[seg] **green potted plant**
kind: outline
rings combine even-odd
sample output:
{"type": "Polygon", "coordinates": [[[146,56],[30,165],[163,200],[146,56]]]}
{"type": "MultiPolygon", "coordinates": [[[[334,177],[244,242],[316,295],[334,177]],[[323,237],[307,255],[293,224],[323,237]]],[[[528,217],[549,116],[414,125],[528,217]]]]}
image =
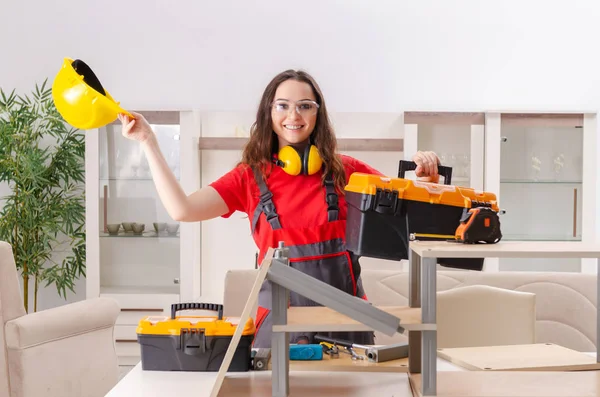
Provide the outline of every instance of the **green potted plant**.
{"type": "Polygon", "coordinates": [[[59,295],[66,299],[67,290],[74,291],[74,283],[81,276],[85,276],[85,200],[84,180],[85,139],[84,133],[68,125],[57,111],[49,88],[45,80],[41,87],[37,83],[31,95],[17,95],[14,90],[9,93],[0,89],[0,185],[0,192],[5,192],[8,185],[9,194],[0,196],[0,239],[11,244],[14,252],[16,265],[23,279],[23,295],[25,310],[29,311],[30,280],[34,285],[34,311],[37,311],[37,297],[40,283],[56,286],[59,295]],[[65,257],[57,261],[57,254],[65,257]]]}

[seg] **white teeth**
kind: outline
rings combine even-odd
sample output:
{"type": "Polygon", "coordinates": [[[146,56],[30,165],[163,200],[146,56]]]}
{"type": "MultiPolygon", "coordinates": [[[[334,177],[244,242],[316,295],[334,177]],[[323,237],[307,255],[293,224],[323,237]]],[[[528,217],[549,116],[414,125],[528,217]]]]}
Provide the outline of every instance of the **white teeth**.
{"type": "Polygon", "coordinates": [[[303,126],[295,125],[285,125],[285,126],[287,129],[296,130],[301,128],[303,126]]]}

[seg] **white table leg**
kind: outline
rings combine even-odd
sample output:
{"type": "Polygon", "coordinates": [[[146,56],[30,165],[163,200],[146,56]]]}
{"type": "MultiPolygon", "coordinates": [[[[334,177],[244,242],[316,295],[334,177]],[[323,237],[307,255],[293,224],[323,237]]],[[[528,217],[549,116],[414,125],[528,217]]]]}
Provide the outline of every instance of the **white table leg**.
{"type": "MultiPolygon", "coordinates": [[[[289,396],[289,338],[287,332],[272,332],[272,397],[285,397],[289,396]]],[[[275,283],[271,283],[272,293],[272,325],[285,325],[287,322],[287,315],[289,291],[285,288],[275,283]]]]}
{"type": "MultiPolygon", "coordinates": [[[[431,331],[421,331],[422,339],[421,355],[422,365],[421,371],[422,381],[422,396],[432,396],[437,394],[437,330],[431,331]]],[[[437,261],[436,258],[421,258],[421,297],[422,319],[422,324],[436,324],[436,265],[437,261]]]]}
{"type": "MultiPolygon", "coordinates": [[[[410,249],[408,254],[409,258],[409,307],[414,308],[421,307],[420,283],[421,277],[421,271],[420,256],[410,249]]],[[[421,373],[421,340],[422,336],[420,331],[408,331],[409,349],[409,366],[408,368],[410,373],[415,374],[421,373]]]]}

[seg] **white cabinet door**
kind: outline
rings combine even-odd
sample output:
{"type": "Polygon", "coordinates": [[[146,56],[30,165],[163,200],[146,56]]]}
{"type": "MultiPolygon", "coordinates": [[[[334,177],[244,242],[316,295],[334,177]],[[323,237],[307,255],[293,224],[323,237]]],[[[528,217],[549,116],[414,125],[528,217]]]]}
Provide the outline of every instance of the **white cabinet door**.
{"type": "MultiPolygon", "coordinates": [[[[99,240],[100,293],[121,294],[160,294],[179,295],[180,259],[180,240],[179,223],[172,220],[159,198],[144,152],[138,142],[126,139],[121,134],[120,125],[109,125],[99,130],[99,203],[98,214],[100,227],[99,240]]],[[[166,125],[152,124],[160,146],[169,166],[178,179],[180,174],[179,153],[179,125],[166,125]]]]}
{"type": "MultiPolygon", "coordinates": [[[[583,114],[556,115],[524,114],[505,113],[500,115],[500,128],[501,138],[497,143],[500,147],[499,182],[499,205],[505,212],[501,217],[501,227],[503,234],[503,240],[540,241],[578,241],[582,240],[583,154],[583,114]]],[[[579,272],[581,268],[581,260],[577,258],[556,260],[542,259],[511,259],[505,258],[499,260],[499,271],[569,271],[579,272]]]]}
{"type": "MultiPolygon", "coordinates": [[[[484,115],[480,113],[438,113],[406,112],[404,116],[405,130],[405,159],[410,160],[416,151],[434,151],[441,160],[441,164],[452,168],[452,174],[451,183],[456,186],[471,187],[479,190],[483,190],[484,164],[484,140],[485,136],[484,115]]],[[[444,183],[443,177],[439,183],[444,183]]]]}
{"type": "MultiPolygon", "coordinates": [[[[405,112],[404,117],[404,145],[405,149],[404,158],[409,161],[417,151],[434,151],[440,159],[442,165],[452,168],[451,184],[456,186],[473,188],[477,190],[484,190],[484,184],[485,118],[483,113],[428,112],[405,112]]],[[[413,172],[405,174],[405,178],[412,179],[416,178],[413,172]]],[[[453,270],[446,267],[439,267],[440,270],[453,270]]],[[[440,178],[440,183],[445,183],[444,178],[440,178]]],[[[487,266],[487,259],[484,264],[487,266]]]]}

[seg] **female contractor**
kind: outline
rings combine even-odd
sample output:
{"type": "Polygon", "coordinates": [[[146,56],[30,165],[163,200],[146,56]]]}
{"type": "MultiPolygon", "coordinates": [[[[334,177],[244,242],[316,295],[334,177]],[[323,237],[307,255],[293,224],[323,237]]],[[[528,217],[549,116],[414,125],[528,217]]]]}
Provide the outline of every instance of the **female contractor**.
{"type": "MultiPolygon", "coordinates": [[[[289,249],[290,265],[349,294],[366,299],[362,286],[358,260],[346,250],[345,241],[347,205],[344,199],[344,185],[353,172],[382,174],[357,159],[337,153],[336,140],[321,90],[313,78],[303,71],[288,70],[276,76],[267,86],[262,97],[248,143],[243,152],[241,162],[233,169],[211,184],[189,195],[184,193],[160,151],[154,132],[141,114],[134,113],[135,120],[121,114],[122,132],[125,137],[141,142],[150,166],[157,190],[164,206],[174,220],[186,222],[201,221],[221,216],[229,218],[236,210],[248,214],[253,237],[259,249],[259,264],[270,247],[276,248],[281,240],[289,249]]],[[[253,347],[270,347],[271,335],[270,309],[271,305],[270,283],[265,281],[259,294],[259,306],[256,319],[257,331],[253,347]]],[[[413,159],[417,164],[417,177],[438,182],[437,167],[439,160],[433,152],[418,152],[413,159]]],[[[374,344],[372,332],[337,332],[324,335],[364,344],[374,344]]],[[[289,343],[313,343],[314,333],[292,333],[289,343]]],[[[291,291],[290,304],[294,306],[317,305],[312,301],[291,291]]]]}

